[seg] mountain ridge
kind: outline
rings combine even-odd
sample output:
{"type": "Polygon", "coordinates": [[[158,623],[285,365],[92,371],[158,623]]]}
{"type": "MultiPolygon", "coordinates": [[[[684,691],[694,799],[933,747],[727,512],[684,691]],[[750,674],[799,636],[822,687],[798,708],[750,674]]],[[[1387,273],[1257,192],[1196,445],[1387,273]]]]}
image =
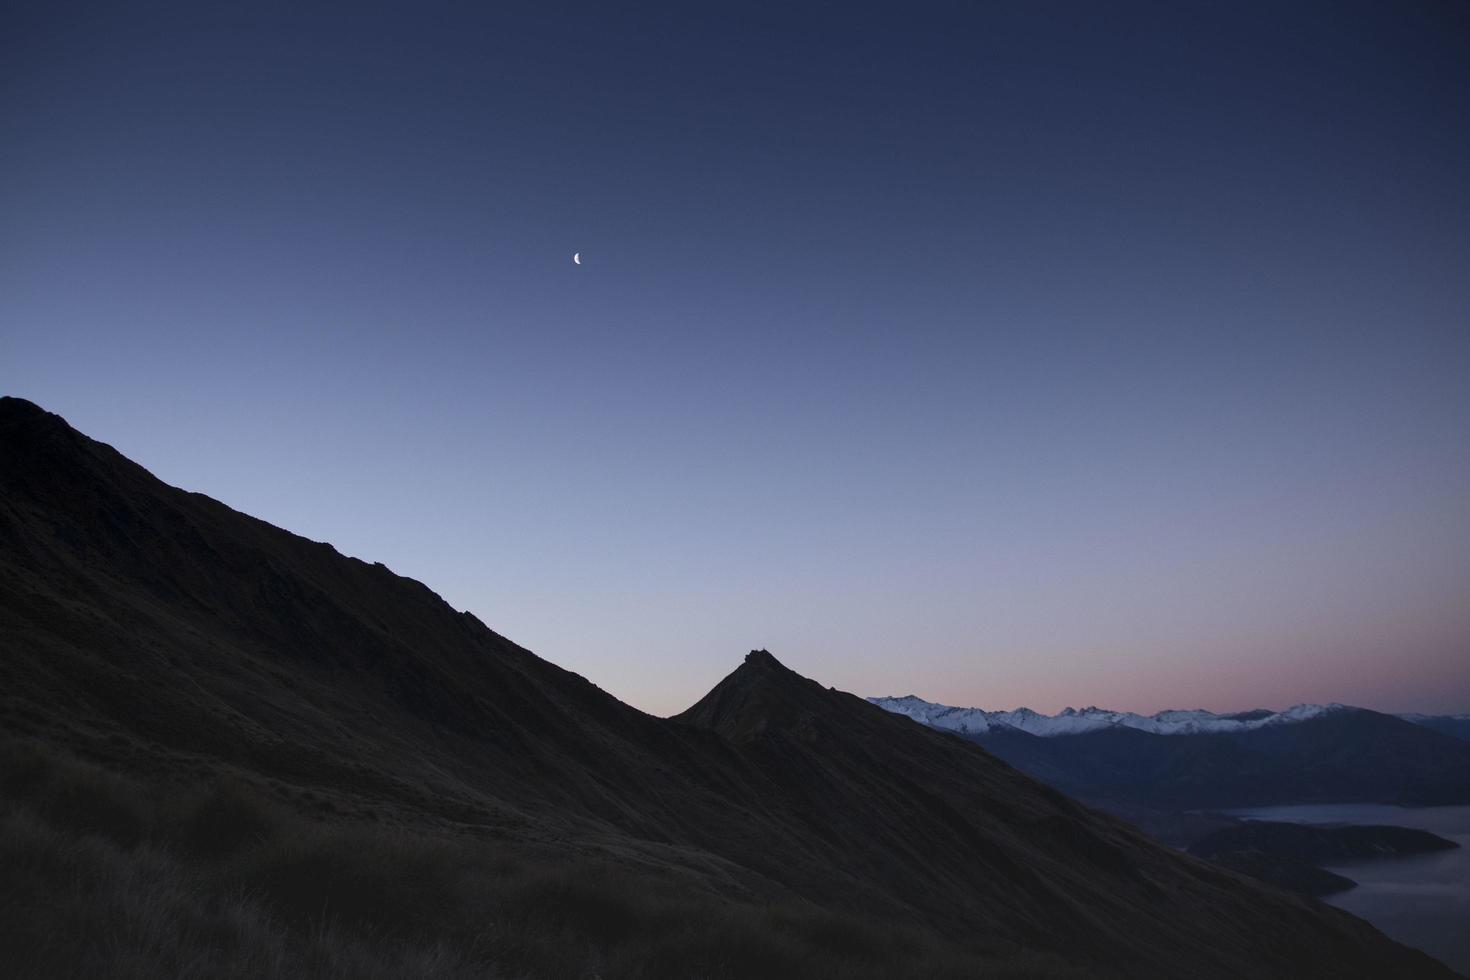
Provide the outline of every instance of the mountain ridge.
{"type": "Polygon", "coordinates": [[[1118,722],[1099,712],[1078,722],[1077,716],[1059,715],[1060,725],[1048,727],[1028,712],[1013,726],[1014,715],[931,706],[919,699],[868,699],[878,706],[976,743],[1046,783],[1114,812],[1134,812],[1135,806],[1172,811],[1311,803],[1378,802],[1412,806],[1470,802],[1470,746],[1453,731],[1353,706],[1335,705],[1323,710],[1251,711],[1222,725],[1202,724],[1199,717],[1180,719],[1177,712],[1164,714],[1162,730],[1118,722]]]}
{"type": "Polygon", "coordinates": [[[887,710],[907,715],[932,726],[970,733],[980,733],[1002,726],[1044,737],[1091,732],[1110,727],[1125,727],[1157,734],[1196,734],[1208,732],[1246,731],[1278,724],[1291,724],[1339,711],[1366,710],[1339,703],[1320,704],[1301,703],[1279,711],[1261,708],[1219,714],[1202,709],[1167,709],[1148,715],[1089,706],[1081,709],[1067,707],[1052,716],[1025,707],[998,711],[950,706],[923,700],[915,695],[871,697],[867,700],[887,710]]]}
{"type": "MultiPolygon", "coordinates": [[[[767,652],[756,651],[689,710],[670,720],[646,715],[453,609],[422,584],[160,482],[141,467],[31,404],[3,397],[0,406],[0,649],[0,728],[9,737],[67,752],[118,775],[185,787],[226,776],[247,782],[285,807],[318,800],[334,825],[387,825],[408,833],[496,840],[524,855],[555,853],[560,861],[604,860],[741,909],[788,902],[869,923],[881,932],[914,928],[963,946],[964,956],[1027,975],[1181,973],[1205,977],[1254,975],[1450,976],[1438,963],[1393,943],[1351,916],[1266,889],[1153,844],[1128,825],[1092,811],[969,744],[794,674],[767,652]]],[[[579,937],[594,958],[616,956],[618,932],[579,937]]]]}

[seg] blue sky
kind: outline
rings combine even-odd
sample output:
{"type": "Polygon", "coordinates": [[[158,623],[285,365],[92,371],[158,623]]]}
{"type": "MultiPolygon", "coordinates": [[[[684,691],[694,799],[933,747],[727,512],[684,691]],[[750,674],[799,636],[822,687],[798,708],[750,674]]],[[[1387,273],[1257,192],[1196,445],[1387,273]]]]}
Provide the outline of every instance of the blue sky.
{"type": "Polygon", "coordinates": [[[36,5],[0,40],[0,381],[178,484],[421,580],[512,638],[656,714],[683,709],[757,645],[838,688],[985,707],[1243,708],[1335,699],[1401,710],[1470,710],[1470,105],[1470,23],[1457,3],[789,5],[621,10],[605,5],[214,5],[36,5]]]}

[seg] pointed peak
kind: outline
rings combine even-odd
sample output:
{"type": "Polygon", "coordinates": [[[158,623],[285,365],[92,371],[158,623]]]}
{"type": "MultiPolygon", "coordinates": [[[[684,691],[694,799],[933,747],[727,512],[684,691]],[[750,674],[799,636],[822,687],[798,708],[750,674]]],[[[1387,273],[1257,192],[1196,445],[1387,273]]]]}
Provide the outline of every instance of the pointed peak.
{"type": "Polygon", "coordinates": [[[788,673],[793,673],[776,659],[767,649],[753,649],[744,657],[744,666],[764,670],[776,670],[788,673]]]}
{"type": "Polygon", "coordinates": [[[25,399],[13,396],[0,396],[0,426],[38,431],[49,430],[69,430],[70,426],[60,417],[25,399]]]}
{"type": "Polygon", "coordinates": [[[689,723],[719,731],[732,739],[740,740],[775,731],[788,731],[804,738],[816,737],[815,720],[827,711],[831,694],[815,682],[782,665],[768,650],[760,649],[749,652],[739,667],[727,676],[696,704],[676,717],[689,723]]]}
{"type": "Polygon", "coordinates": [[[8,395],[0,397],[0,418],[10,419],[15,418],[35,417],[49,414],[39,406],[23,398],[8,395]]]}
{"type": "Polygon", "coordinates": [[[95,461],[98,449],[112,452],[110,448],[95,442],[74,429],[61,417],[25,399],[12,396],[2,396],[0,400],[0,458],[5,458],[9,466],[5,475],[13,481],[34,481],[38,476],[47,480],[61,468],[78,466],[85,457],[95,461]]]}

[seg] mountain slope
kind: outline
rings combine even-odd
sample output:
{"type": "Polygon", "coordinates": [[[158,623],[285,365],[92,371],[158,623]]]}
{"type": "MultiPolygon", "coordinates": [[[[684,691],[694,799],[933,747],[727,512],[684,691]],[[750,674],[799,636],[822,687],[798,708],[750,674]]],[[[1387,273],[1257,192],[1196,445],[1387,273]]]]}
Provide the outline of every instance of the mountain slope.
{"type": "Polygon", "coordinates": [[[1428,727],[1374,711],[1342,705],[1301,706],[1282,712],[1251,711],[1237,716],[1210,716],[1205,712],[1164,712],[1149,719],[1160,724],[1107,720],[1123,714],[1092,709],[1049,718],[1030,712],[984,712],[977,709],[953,709],[912,698],[879,698],[872,701],[889,710],[962,735],[1039,779],[1085,799],[1166,808],[1192,809],[1320,802],[1383,802],[1413,805],[1470,802],[1470,745],[1428,727]]]}
{"type": "MultiPolygon", "coordinates": [[[[1448,976],[1438,965],[1341,912],[1270,890],[1150,843],[1125,824],[1092,812],[968,744],[796,675],[758,651],[681,717],[653,719],[510,642],[416,583],[155,480],[148,472],[29,403],[6,397],[0,406],[0,725],[6,733],[166,789],[231,776],[290,806],[314,800],[331,835],[377,824],[437,840],[496,841],[523,861],[607,862],[675,891],[681,903],[750,911],[785,903],[866,924],[829,949],[833,958],[887,935],[931,935],[965,965],[1025,974],[1252,976],[1448,976]]],[[[554,941],[585,950],[585,975],[665,976],[671,948],[704,940],[668,926],[638,926],[666,939],[632,951],[626,919],[644,887],[631,885],[600,902],[587,927],[554,941]]],[[[691,954],[689,971],[719,976],[828,975],[788,965],[742,966],[738,953],[714,948],[691,954]]],[[[329,914],[285,891],[270,916],[329,914]]],[[[472,950],[495,965],[502,947],[472,950]]],[[[34,915],[34,904],[13,900],[5,907],[34,915]]],[[[558,898],[544,915],[562,915],[568,902],[558,898]]]]}
{"type": "Polygon", "coordinates": [[[1044,737],[1080,734],[1120,727],[1163,735],[1234,733],[1285,724],[1292,724],[1353,708],[1340,704],[1299,704],[1280,712],[1263,709],[1222,715],[1203,710],[1165,710],[1148,716],[1090,706],[1080,710],[1069,707],[1055,715],[1048,716],[1024,707],[1009,711],[988,711],[977,708],[961,708],[927,702],[912,694],[900,697],[873,697],[868,700],[892,712],[906,715],[931,726],[968,734],[980,734],[1001,728],[1009,728],[1044,737]]]}
{"type": "Polygon", "coordinates": [[[1470,714],[1446,715],[1405,714],[1397,716],[1404,720],[1462,740],[1470,740],[1470,714]]]}

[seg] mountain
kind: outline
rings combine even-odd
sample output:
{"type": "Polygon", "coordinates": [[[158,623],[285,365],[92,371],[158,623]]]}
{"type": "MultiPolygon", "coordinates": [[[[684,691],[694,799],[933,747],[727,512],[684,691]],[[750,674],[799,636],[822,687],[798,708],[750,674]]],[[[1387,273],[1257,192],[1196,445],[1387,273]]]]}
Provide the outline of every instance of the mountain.
{"type": "Polygon", "coordinates": [[[1378,712],[1342,705],[1300,706],[1281,712],[1256,711],[1220,717],[1206,712],[1163,712],[1150,718],[1094,709],[1046,718],[1030,712],[984,712],[977,709],[952,709],[908,697],[872,699],[880,707],[962,735],[1030,774],[1068,793],[1116,810],[1134,805],[1167,810],[1261,806],[1298,803],[1375,802],[1421,805],[1470,802],[1470,745],[1424,726],[1378,712]]]}
{"type": "Polygon", "coordinates": [[[1444,715],[1403,714],[1396,716],[1401,719],[1463,740],[1470,740],[1470,714],[1444,715]]]}
{"type": "Polygon", "coordinates": [[[1316,826],[1255,820],[1215,832],[1191,845],[1188,852],[1198,856],[1211,858],[1234,853],[1256,853],[1288,857],[1323,863],[1345,860],[1409,855],[1456,849],[1460,844],[1421,829],[1390,826],[1316,826]]]}
{"type": "Polygon", "coordinates": [[[1423,854],[1459,848],[1459,843],[1419,829],[1390,826],[1319,826],[1250,820],[1216,830],[1191,842],[1187,852],[1272,884],[1308,895],[1321,896],[1357,887],[1352,879],[1316,866],[1323,863],[1423,854]]]}
{"type": "Polygon", "coordinates": [[[1227,852],[1213,855],[1209,858],[1213,863],[1283,889],[1314,897],[1322,897],[1350,890],[1358,886],[1351,878],[1326,870],[1302,859],[1252,852],[1227,852]]]}
{"type": "Polygon", "coordinates": [[[1047,716],[1023,707],[1012,711],[987,711],[976,708],[956,708],[924,701],[913,695],[898,697],[876,697],[867,699],[890,711],[911,717],[925,724],[966,734],[981,734],[1000,727],[1011,728],[1041,737],[1080,734],[1116,727],[1122,727],[1163,735],[1243,732],[1265,727],[1309,720],[1334,712],[1356,709],[1340,704],[1300,704],[1280,712],[1264,709],[1221,715],[1202,710],[1165,710],[1149,716],[1092,707],[1077,709],[1069,707],[1055,715],[1047,716]]]}
{"type": "Polygon", "coordinates": [[[683,977],[1247,976],[1446,977],[1450,972],[1348,914],[1252,882],[1154,843],[1123,822],[1090,810],[967,742],[815,683],[756,650],[694,707],[670,720],[645,715],[449,607],[425,586],[166,484],[33,404],[7,397],[0,401],[0,771],[1,963],[11,975],[683,977]]]}

